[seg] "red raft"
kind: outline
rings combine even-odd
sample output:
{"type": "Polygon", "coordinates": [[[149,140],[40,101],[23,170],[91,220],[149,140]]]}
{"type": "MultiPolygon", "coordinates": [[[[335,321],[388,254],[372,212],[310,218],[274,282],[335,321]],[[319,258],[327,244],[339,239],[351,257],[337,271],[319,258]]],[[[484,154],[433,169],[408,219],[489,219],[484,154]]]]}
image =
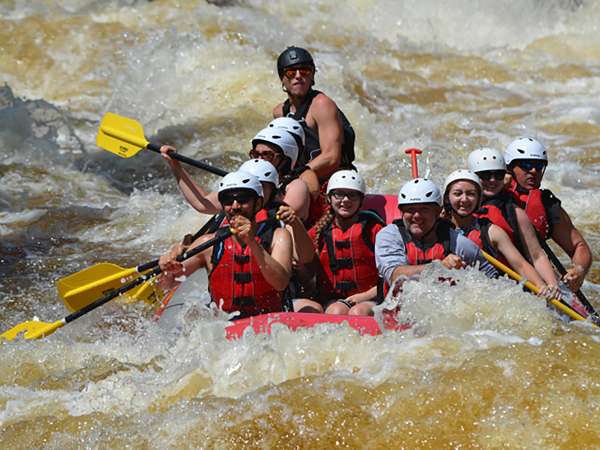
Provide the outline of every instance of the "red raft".
{"type": "MultiPolygon", "coordinates": [[[[293,331],[302,328],[311,328],[319,324],[329,323],[338,324],[343,324],[353,329],[358,331],[360,335],[369,335],[374,336],[382,333],[379,323],[371,316],[358,316],[285,312],[269,313],[237,320],[226,328],[226,337],[230,340],[239,339],[248,328],[252,328],[256,334],[271,334],[272,326],[276,324],[284,325],[293,331]]],[[[410,324],[401,324],[396,321],[395,316],[392,312],[384,313],[383,318],[383,329],[393,331],[402,331],[410,328],[410,324]]]]}
{"type": "MultiPolygon", "coordinates": [[[[284,325],[293,331],[302,328],[310,328],[323,323],[344,324],[357,331],[362,335],[369,335],[374,336],[382,333],[379,323],[372,316],[355,316],[307,313],[279,312],[265,314],[237,320],[226,328],[226,336],[228,340],[239,339],[248,328],[252,328],[256,334],[270,334],[273,325],[278,324],[284,325]]],[[[372,194],[365,197],[363,209],[370,209],[375,211],[383,218],[386,223],[390,223],[400,215],[397,205],[397,196],[391,195],[372,194]]],[[[397,323],[393,312],[383,313],[383,328],[387,330],[400,331],[408,329],[410,325],[397,323]]],[[[161,306],[155,315],[155,320],[159,320],[162,313],[169,303],[174,292],[173,290],[171,295],[167,295],[161,306]]]]}

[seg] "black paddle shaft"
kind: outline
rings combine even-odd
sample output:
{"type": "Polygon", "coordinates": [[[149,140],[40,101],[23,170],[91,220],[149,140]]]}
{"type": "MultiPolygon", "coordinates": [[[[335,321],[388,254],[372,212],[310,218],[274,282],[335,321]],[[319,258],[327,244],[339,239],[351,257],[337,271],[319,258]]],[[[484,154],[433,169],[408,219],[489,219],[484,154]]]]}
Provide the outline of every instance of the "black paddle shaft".
{"type": "MultiPolygon", "coordinates": [[[[218,228],[224,217],[223,213],[220,213],[210,218],[192,237],[192,242],[207,233],[215,232],[218,228]]],[[[159,265],[159,259],[155,259],[146,263],[138,265],[135,270],[140,273],[144,272],[155,267],[159,265]]]]}
{"type": "MultiPolygon", "coordinates": [[[[224,176],[229,173],[221,169],[202,162],[193,159],[172,151],[167,154],[172,158],[185,163],[193,166],[207,171],[213,174],[220,176],[224,176]]],[[[150,142],[146,148],[150,150],[160,154],[161,145],[154,143],[150,142]]]]}
{"type": "MultiPolygon", "coordinates": [[[[81,309],[64,318],[66,324],[103,305],[113,299],[154,277],[162,272],[161,267],[157,267],[149,273],[143,275],[118,289],[109,292],[104,296],[81,309]]],[[[232,234],[229,228],[222,228],[217,232],[217,236],[199,245],[177,257],[177,261],[183,261],[199,253],[224,240],[232,234]]]]}

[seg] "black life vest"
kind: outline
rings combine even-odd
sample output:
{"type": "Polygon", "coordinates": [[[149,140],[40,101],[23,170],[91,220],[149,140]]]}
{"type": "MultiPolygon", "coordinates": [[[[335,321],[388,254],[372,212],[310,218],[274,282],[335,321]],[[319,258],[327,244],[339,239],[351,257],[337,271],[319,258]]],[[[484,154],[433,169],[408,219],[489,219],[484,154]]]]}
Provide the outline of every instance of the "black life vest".
{"type": "MultiPolygon", "coordinates": [[[[308,126],[305,119],[312,102],[317,95],[321,94],[319,90],[310,89],[307,94],[305,102],[297,109],[295,113],[290,113],[290,102],[287,98],[283,104],[283,112],[284,116],[293,118],[302,124],[305,134],[305,145],[303,151],[299,152],[298,158],[296,166],[300,168],[318,156],[321,152],[318,131],[308,126]]],[[[343,132],[343,136],[342,151],[340,169],[351,168],[355,168],[352,164],[355,158],[354,148],[355,140],[355,133],[352,126],[342,111],[337,107],[338,115],[341,121],[343,132]]]]}
{"type": "Polygon", "coordinates": [[[407,260],[409,265],[414,265],[427,264],[435,260],[442,260],[447,256],[455,251],[456,245],[456,233],[450,233],[452,226],[448,221],[443,220],[439,220],[434,231],[436,235],[436,239],[430,244],[424,244],[423,242],[414,240],[411,235],[406,229],[401,218],[393,221],[399,231],[405,246],[407,260]]]}
{"type": "Polygon", "coordinates": [[[496,259],[500,259],[503,263],[508,264],[504,257],[496,251],[491,242],[489,234],[489,230],[492,222],[485,218],[478,217],[469,228],[460,228],[461,232],[469,239],[475,243],[478,247],[486,252],[496,259]]]}
{"type": "Polygon", "coordinates": [[[516,206],[510,193],[503,191],[492,198],[484,199],[481,207],[475,215],[479,218],[486,219],[503,229],[507,234],[519,252],[524,253],[524,246],[521,239],[515,208],[516,206]]]}

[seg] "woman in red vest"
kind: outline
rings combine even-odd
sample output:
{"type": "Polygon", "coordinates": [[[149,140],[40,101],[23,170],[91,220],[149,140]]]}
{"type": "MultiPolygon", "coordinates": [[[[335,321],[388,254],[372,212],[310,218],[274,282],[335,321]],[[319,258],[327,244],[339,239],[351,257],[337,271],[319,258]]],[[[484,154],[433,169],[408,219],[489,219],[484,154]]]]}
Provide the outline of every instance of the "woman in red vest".
{"type": "Polygon", "coordinates": [[[505,263],[540,288],[541,295],[548,293],[547,285],[533,267],[521,254],[514,245],[508,235],[503,229],[486,218],[484,214],[478,218],[475,214],[479,208],[482,196],[482,188],[480,179],[477,175],[467,170],[460,169],[453,172],[446,178],[444,196],[444,212],[447,217],[455,226],[457,230],[470,239],[489,254],[505,263]]]}
{"type": "Polygon", "coordinates": [[[298,249],[310,248],[310,252],[303,256],[299,254],[300,264],[310,263],[312,273],[316,274],[316,284],[315,291],[310,299],[295,299],[294,310],[298,311],[325,312],[331,314],[371,315],[376,302],[378,274],[375,264],[374,253],[375,236],[384,225],[382,219],[376,214],[370,211],[360,211],[366,190],[364,181],[357,172],[350,170],[341,170],[331,176],[327,190],[327,198],[331,208],[308,233],[290,208],[282,207],[279,213],[281,219],[292,227],[295,244],[298,249]]]}
{"type": "Polygon", "coordinates": [[[560,297],[560,291],[558,287],[559,281],[549,260],[538,241],[534,227],[524,210],[515,203],[510,193],[505,190],[506,165],[503,156],[498,150],[489,148],[480,148],[470,153],[468,157],[468,166],[470,171],[475,173],[481,179],[482,189],[482,208],[485,212],[486,218],[506,231],[515,246],[532,264],[544,280],[546,285],[553,289],[554,297],[560,297]]]}

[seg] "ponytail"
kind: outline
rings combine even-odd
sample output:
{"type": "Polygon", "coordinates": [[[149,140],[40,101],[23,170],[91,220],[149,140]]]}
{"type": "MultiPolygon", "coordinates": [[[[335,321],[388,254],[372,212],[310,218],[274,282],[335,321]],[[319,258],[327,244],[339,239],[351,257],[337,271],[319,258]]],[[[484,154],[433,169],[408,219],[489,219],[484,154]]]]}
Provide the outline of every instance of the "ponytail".
{"type": "Polygon", "coordinates": [[[329,207],[329,208],[318,220],[314,226],[315,230],[314,244],[317,249],[321,248],[320,244],[322,232],[332,223],[334,216],[333,208],[329,207]]]}

